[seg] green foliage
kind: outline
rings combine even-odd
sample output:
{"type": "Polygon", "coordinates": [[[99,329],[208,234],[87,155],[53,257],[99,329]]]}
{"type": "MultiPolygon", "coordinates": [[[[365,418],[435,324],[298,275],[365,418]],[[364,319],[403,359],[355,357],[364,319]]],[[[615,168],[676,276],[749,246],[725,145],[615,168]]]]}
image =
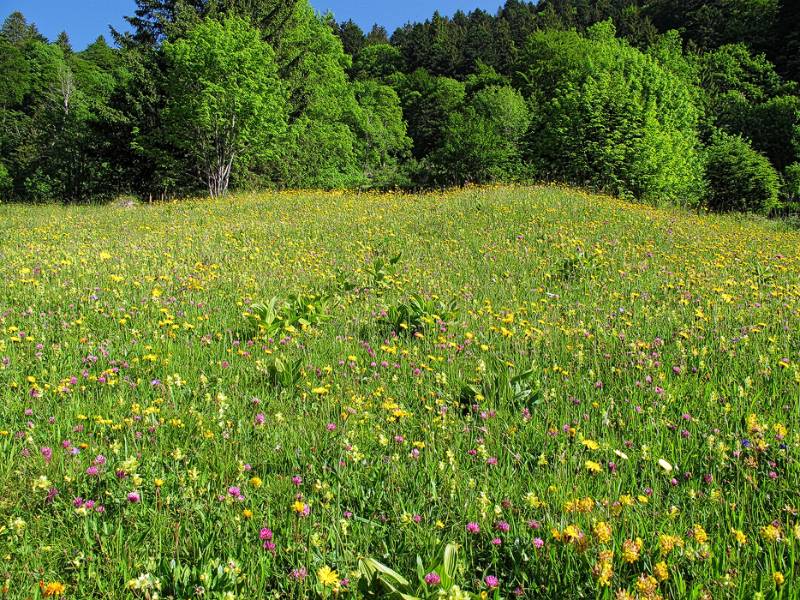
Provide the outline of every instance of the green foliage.
{"type": "Polygon", "coordinates": [[[279,159],[275,167],[266,170],[273,180],[290,187],[342,188],[361,183],[362,176],[358,161],[358,140],[350,125],[358,109],[353,89],[348,82],[346,71],[351,65],[350,57],[345,54],[340,40],[335,36],[326,22],[316,16],[308,2],[298,2],[294,9],[293,26],[285,31],[278,47],[278,56],[281,67],[281,75],[289,90],[289,133],[281,145],[279,159]]]}
{"type": "Polygon", "coordinates": [[[667,201],[694,206],[702,196],[702,170],[697,133],[698,113],[694,103],[695,93],[683,79],[664,68],[653,58],[645,55],[613,36],[613,27],[606,24],[590,29],[590,37],[584,38],[574,32],[544,32],[531,37],[521,62],[520,84],[535,107],[529,140],[530,158],[543,176],[589,185],[647,201],[667,201]]]}
{"type": "Polygon", "coordinates": [[[778,206],[779,178],[777,173],[766,158],[757,152],[742,138],[719,132],[713,138],[706,152],[706,178],[708,183],[706,203],[711,210],[722,212],[738,211],[766,214],[778,206]]]}
{"type": "Polygon", "coordinates": [[[303,376],[303,357],[292,360],[283,359],[277,356],[273,356],[261,361],[256,365],[257,369],[264,377],[269,384],[273,387],[290,391],[296,388],[301,381],[303,376]]]}
{"type": "Polygon", "coordinates": [[[387,81],[403,70],[403,60],[399,50],[388,44],[377,44],[364,47],[355,55],[351,72],[354,79],[361,80],[377,79],[383,81],[387,81]]]}
{"type": "Polygon", "coordinates": [[[779,13],[781,0],[650,0],[647,4],[645,12],[660,30],[683,29],[690,40],[701,48],[713,48],[728,43],[741,40],[752,46],[763,46],[769,42],[769,37],[779,13]]]}
{"type": "Polygon", "coordinates": [[[380,322],[394,333],[409,335],[419,333],[427,329],[452,320],[456,315],[456,303],[453,301],[446,303],[440,300],[426,299],[421,294],[412,294],[407,301],[398,302],[387,309],[380,322]]]}
{"type": "Polygon", "coordinates": [[[515,409],[530,408],[542,402],[543,393],[536,369],[528,369],[517,372],[508,364],[500,360],[492,360],[489,365],[484,365],[485,371],[477,383],[466,384],[461,387],[458,402],[464,412],[468,412],[481,405],[481,400],[494,408],[505,406],[509,406],[515,409]]]}
{"type": "Polygon", "coordinates": [[[420,600],[447,597],[458,597],[467,598],[467,595],[459,596],[460,590],[455,584],[460,571],[464,568],[459,557],[460,548],[456,543],[450,543],[445,546],[441,554],[433,563],[425,564],[421,556],[417,555],[416,582],[410,581],[388,566],[372,558],[364,558],[358,561],[358,592],[365,598],[389,598],[395,600],[420,600]],[[439,583],[433,586],[425,581],[425,576],[434,573],[438,578],[439,583]]]}
{"type": "Polygon", "coordinates": [[[718,108],[714,103],[714,98],[722,96],[730,92],[738,92],[750,102],[761,102],[778,95],[785,93],[790,89],[763,54],[755,54],[743,43],[725,45],[700,57],[699,68],[702,85],[709,95],[712,109],[718,108]]]}
{"type": "Polygon", "coordinates": [[[784,0],[661,0],[586,2],[582,0],[506,1],[494,15],[479,9],[407,24],[391,35],[378,24],[367,34],[351,20],[336,24],[330,15],[317,15],[308,0],[136,0],[127,33],[112,31],[117,49],[101,39],[77,53],[65,31],[51,44],[17,11],[0,27],[0,153],[12,184],[6,196],[16,200],[82,202],[128,194],[164,199],[195,194],[206,187],[211,194],[276,187],[383,188],[551,179],[603,189],[628,198],[695,206],[705,194],[701,146],[718,130],[743,137],[781,173],[800,158],[800,97],[798,93],[798,4],[784,0]],[[197,38],[207,36],[209,53],[197,38]]]}
{"type": "Polygon", "coordinates": [[[23,100],[29,89],[30,83],[29,65],[20,49],[0,36],[0,109],[5,107],[18,106],[23,100]]]}
{"type": "Polygon", "coordinates": [[[366,283],[365,287],[379,293],[389,288],[393,283],[393,279],[397,273],[398,265],[402,257],[402,252],[393,255],[389,255],[384,252],[378,252],[378,254],[365,270],[368,279],[366,283]]]}
{"type": "Polygon", "coordinates": [[[724,46],[703,56],[700,61],[700,71],[704,94],[704,103],[710,127],[723,129],[729,133],[741,135],[750,140],[754,148],[768,157],[777,170],[782,170],[798,158],[797,133],[800,128],[800,98],[796,95],[797,83],[784,81],[763,54],[755,54],[742,44],[724,46]]]}
{"type": "Polygon", "coordinates": [[[0,163],[0,202],[4,200],[8,200],[11,192],[13,188],[13,181],[6,167],[3,163],[0,163]]]}
{"type": "Polygon", "coordinates": [[[169,67],[170,92],[165,113],[168,134],[175,145],[193,159],[195,169],[207,183],[210,196],[220,196],[226,194],[233,166],[246,169],[256,161],[265,161],[273,157],[285,128],[286,111],[285,94],[279,79],[272,49],[260,39],[259,33],[241,18],[229,17],[223,23],[210,18],[194,28],[186,38],[163,44],[169,67]]]}
{"type": "Polygon", "coordinates": [[[416,158],[421,159],[427,156],[438,147],[448,125],[451,115],[460,110],[465,99],[465,87],[463,83],[450,78],[434,76],[421,68],[402,77],[397,84],[396,88],[402,103],[404,115],[408,125],[408,132],[414,143],[413,153],[416,158]]]}
{"type": "Polygon", "coordinates": [[[518,178],[523,173],[522,152],[522,143],[530,122],[528,107],[522,95],[510,86],[490,86],[481,89],[472,97],[463,111],[452,115],[444,134],[441,147],[434,155],[438,178],[441,182],[450,184],[483,183],[494,181],[509,181],[518,178]]]}
{"type": "Polygon", "coordinates": [[[393,89],[374,80],[357,82],[352,85],[358,107],[354,117],[353,129],[358,136],[358,155],[365,183],[371,187],[387,187],[404,183],[400,166],[410,153],[412,142],[407,133],[399,97],[393,89]]]}
{"type": "Polygon", "coordinates": [[[796,211],[800,208],[800,162],[796,162],[788,166],[784,172],[784,182],[782,190],[782,195],[785,200],[786,206],[796,211]]]}
{"type": "Polygon", "coordinates": [[[291,294],[285,302],[274,297],[267,303],[254,303],[250,307],[246,317],[254,332],[266,338],[319,326],[330,319],[330,297],[322,294],[291,294]]]}

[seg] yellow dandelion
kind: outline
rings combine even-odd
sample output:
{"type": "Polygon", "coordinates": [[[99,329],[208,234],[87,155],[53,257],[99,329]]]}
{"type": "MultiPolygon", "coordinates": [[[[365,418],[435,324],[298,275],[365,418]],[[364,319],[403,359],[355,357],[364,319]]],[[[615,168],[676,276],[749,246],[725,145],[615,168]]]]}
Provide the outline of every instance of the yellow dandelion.
{"type": "Polygon", "coordinates": [[[602,472],[602,467],[599,463],[589,460],[585,461],[585,467],[588,472],[595,474],[602,472]]]}
{"type": "Polygon", "coordinates": [[[317,570],[317,576],[319,583],[326,587],[336,587],[339,582],[339,577],[337,572],[326,565],[317,570]]]}

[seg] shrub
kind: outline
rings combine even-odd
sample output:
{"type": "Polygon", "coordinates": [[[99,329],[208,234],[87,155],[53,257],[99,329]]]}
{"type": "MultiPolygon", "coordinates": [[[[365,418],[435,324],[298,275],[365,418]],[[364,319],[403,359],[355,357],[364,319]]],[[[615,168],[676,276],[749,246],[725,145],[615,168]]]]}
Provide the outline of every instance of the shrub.
{"type": "Polygon", "coordinates": [[[13,188],[13,181],[6,167],[0,162],[0,201],[7,200],[13,188]]]}
{"type": "Polygon", "coordinates": [[[542,176],[599,188],[625,196],[653,202],[669,201],[685,205],[696,205],[702,197],[702,163],[697,130],[699,114],[696,104],[697,90],[681,77],[663,67],[656,58],[646,55],[614,36],[613,26],[608,22],[591,27],[587,38],[575,32],[547,31],[532,35],[520,63],[518,82],[535,107],[529,138],[530,158],[542,176]]]}
{"type": "Polygon", "coordinates": [[[795,162],[786,168],[784,174],[783,197],[785,201],[786,208],[788,208],[794,212],[800,211],[800,162],[795,162]]]}
{"type": "Polygon", "coordinates": [[[514,180],[522,170],[520,146],[530,121],[528,108],[522,95],[510,86],[492,86],[478,90],[463,111],[451,115],[440,149],[433,157],[437,179],[444,184],[483,183],[514,180]]]}
{"type": "Polygon", "coordinates": [[[778,206],[779,184],[779,177],[767,158],[755,151],[745,139],[718,131],[714,136],[706,152],[707,205],[712,210],[722,212],[738,211],[766,214],[778,206]]]}

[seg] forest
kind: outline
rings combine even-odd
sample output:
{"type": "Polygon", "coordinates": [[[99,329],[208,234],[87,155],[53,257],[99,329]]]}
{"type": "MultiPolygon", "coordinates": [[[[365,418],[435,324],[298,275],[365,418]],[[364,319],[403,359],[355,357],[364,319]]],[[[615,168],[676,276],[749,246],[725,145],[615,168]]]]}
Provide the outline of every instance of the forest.
{"type": "Polygon", "coordinates": [[[306,0],[139,0],[126,31],[111,31],[81,51],[72,47],[67,31],[50,41],[18,11],[7,16],[0,32],[0,197],[3,201],[85,203],[129,197],[147,201],[202,195],[223,196],[230,190],[305,189],[427,189],[498,182],[561,182],[648,203],[783,216],[797,213],[800,190],[800,3],[784,0],[543,0],[537,3],[508,0],[494,14],[481,10],[444,16],[436,11],[426,22],[410,23],[390,33],[378,24],[366,33],[355,23],[316,13],[306,0]]]}

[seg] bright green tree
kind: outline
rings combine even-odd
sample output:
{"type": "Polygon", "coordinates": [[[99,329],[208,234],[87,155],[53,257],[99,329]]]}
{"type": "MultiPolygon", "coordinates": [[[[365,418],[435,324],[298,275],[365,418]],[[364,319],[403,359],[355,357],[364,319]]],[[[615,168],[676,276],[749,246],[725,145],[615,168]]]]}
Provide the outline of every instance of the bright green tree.
{"type": "Polygon", "coordinates": [[[518,91],[508,86],[490,86],[479,90],[469,101],[464,111],[453,114],[446,130],[441,148],[433,155],[437,173],[443,183],[453,184],[474,183],[487,183],[493,181],[512,180],[522,175],[523,171],[521,145],[530,123],[529,111],[525,100],[518,91]]]}
{"type": "Polygon", "coordinates": [[[358,105],[354,127],[359,139],[359,155],[364,177],[369,185],[382,187],[403,182],[400,170],[401,162],[409,157],[412,143],[407,133],[399,98],[393,89],[376,81],[358,81],[354,85],[355,94],[358,105]]]}
{"type": "Polygon", "coordinates": [[[281,146],[280,159],[276,164],[278,168],[270,178],[285,186],[294,187],[321,187],[326,188],[345,187],[361,182],[361,170],[358,163],[358,141],[351,125],[358,108],[353,89],[346,74],[352,62],[325,19],[316,15],[306,0],[295,4],[291,27],[285,28],[277,51],[281,68],[280,73],[289,93],[289,120],[288,135],[281,146]]]}
{"type": "Polygon", "coordinates": [[[449,123],[450,116],[462,108],[465,98],[465,87],[463,83],[451,78],[434,76],[423,69],[418,69],[412,73],[401,77],[397,83],[396,87],[403,106],[404,115],[407,121],[409,134],[414,142],[413,152],[415,157],[420,160],[426,157],[440,146],[445,131],[449,123]]]}
{"type": "Polygon", "coordinates": [[[529,138],[530,156],[540,175],[595,187],[647,201],[669,201],[686,205],[695,205],[702,197],[702,164],[697,133],[699,112],[695,105],[696,94],[683,78],[663,68],[657,60],[640,52],[616,37],[609,21],[591,27],[587,38],[573,32],[548,31],[532,35],[520,64],[519,83],[536,108],[529,138]]]}
{"type": "Polygon", "coordinates": [[[751,212],[759,214],[767,214],[778,206],[780,186],[779,176],[767,158],[755,151],[745,139],[721,131],[715,133],[706,152],[706,176],[708,183],[707,204],[710,209],[720,212],[751,212]]]}
{"type": "Polygon", "coordinates": [[[174,144],[192,158],[193,166],[206,183],[212,197],[226,194],[234,167],[246,169],[256,160],[264,160],[275,154],[278,143],[285,129],[286,111],[285,92],[277,74],[277,67],[271,47],[262,41],[258,31],[241,18],[230,17],[221,22],[209,18],[190,31],[187,37],[163,45],[169,67],[169,97],[165,114],[168,132],[174,144]]]}

